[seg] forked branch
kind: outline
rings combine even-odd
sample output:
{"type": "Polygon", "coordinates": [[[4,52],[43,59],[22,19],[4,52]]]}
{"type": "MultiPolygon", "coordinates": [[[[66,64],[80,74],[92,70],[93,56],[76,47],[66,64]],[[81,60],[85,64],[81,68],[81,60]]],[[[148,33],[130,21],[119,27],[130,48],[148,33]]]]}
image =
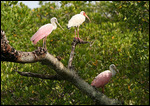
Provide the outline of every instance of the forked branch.
{"type": "MultiPolygon", "coordinates": [[[[70,82],[80,90],[84,93],[86,94],[92,99],[98,102],[97,103],[97,104],[106,105],[112,105],[121,104],[121,102],[115,99],[111,99],[109,98],[105,95],[98,91],[93,87],[86,82],[81,78],[79,77],[77,73],[73,70],[70,71],[70,69],[65,67],[59,60],[52,55],[47,52],[48,51],[44,49],[39,47],[38,49],[32,52],[26,52],[18,51],[13,48],[10,46],[8,41],[6,37],[4,32],[2,30],[1,32],[1,57],[2,61],[16,62],[19,63],[29,63],[40,62],[45,65],[46,65],[51,68],[55,70],[58,75],[62,77],[61,78],[70,82]]],[[[19,72],[19,74],[30,76],[40,76],[40,75],[33,73],[27,73],[19,72]]]]}
{"type": "Polygon", "coordinates": [[[89,43],[91,42],[84,41],[80,42],[79,39],[75,39],[74,37],[72,44],[72,49],[70,55],[70,57],[68,63],[68,69],[72,69],[72,63],[75,52],[75,48],[77,44],[84,44],[89,43]]]}

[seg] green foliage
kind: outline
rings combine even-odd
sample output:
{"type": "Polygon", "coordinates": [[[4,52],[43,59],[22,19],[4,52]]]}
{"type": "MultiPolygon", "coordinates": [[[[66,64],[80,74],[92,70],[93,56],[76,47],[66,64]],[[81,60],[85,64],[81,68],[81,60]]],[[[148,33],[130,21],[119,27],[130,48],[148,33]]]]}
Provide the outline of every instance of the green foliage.
{"type": "Polygon", "coordinates": [[[130,29],[141,30],[141,31],[145,31],[149,30],[149,1],[118,1],[120,2],[115,2],[114,4],[118,9],[116,10],[119,15],[119,18],[127,24],[127,27],[128,25],[130,29]]]}
{"type": "MultiPolygon", "coordinates": [[[[61,6],[60,7],[54,3],[40,1],[41,8],[30,9],[22,3],[19,3],[15,1],[1,1],[1,29],[5,31],[10,44],[17,50],[22,51],[34,51],[38,46],[42,46],[42,39],[34,46],[30,40],[31,36],[37,31],[39,27],[50,22],[51,17],[57,17],[59,24],[65,29],[64,31],[59,27],[50,34],[47,39],[47,47],[49,52],[53,55],[62,57],[61,62],[66,66],[67,66],[71,48],[71,44],[74,37],[74,28],[67,30],[66,26],[69,20],[74,14],[78,14],[82,10],[84,10],[91,20],[91,24],[87,19],[80,27],[80,37],[84,40],[92,42],[92,44],[77,45],[75,52],[75,56],[73,61],[73,65],[81,77],[90,84],[96,75],[105,70],[107,70],[110,64],[115,64],[120,72],[105,86],[105,95],[111,98],[117,98],[122,101],[124,101],[126,105],[134,104],[135,105],[145,105],[149,104],[149,10],[149,1],[120,1],[106,2],[108,1],[95,2],[77,1],[60,1],[61,6]]],[[[18,69],[18,71],[33,72],[43,74],[56,74],[56,72],[46,66],[44,66],[39,63],[25,64],[6,62],[1,62],[1,104],[4,105],[53,105],[58,105],[62,104],[66,105],[85,104],[95,104],[92,100],[70,83],[66,81],[57,81],[45,80],[20,76],[14,70],[18,69]]]]}

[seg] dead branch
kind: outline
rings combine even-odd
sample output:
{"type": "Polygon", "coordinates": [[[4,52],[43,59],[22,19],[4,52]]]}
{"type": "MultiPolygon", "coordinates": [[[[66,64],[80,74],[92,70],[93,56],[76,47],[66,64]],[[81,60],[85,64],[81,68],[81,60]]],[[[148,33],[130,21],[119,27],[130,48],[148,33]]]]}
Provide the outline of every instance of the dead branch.
{"type": "Polygon", "coordinates": [[[121,104],[121,102],[115,99],[111,99],[109,98],[105,95],[98,91],[93,87],[86,82],[81,78],[78,75],[74,70],[70,71],[69,68],[67,68],[56,58],[52,55],[48,53],[45,49],[41,48],[39,48],[36,50],[32,52],[25,52],[17,51],[9,45],[9,43],[6,38],[5,34],[2,30],[1,32],[1,55],[2,61],[8,61],[10,62],[25,63],[42,62],[42,64],[46,65],[51,68],[55,70],[57,74],[63,78],[63,79],[68,81],[70,82],[80,90],[84,93],[88,95],[90,97],[98,103],[96,104],[107,105],[112,105],[121,104]],[[7,57],[10,56],[12,57],[7,57]]]}
{"type": "Polygon", "coordinates": [[[44,79],[55,80],[59,80],[59,81],[64,79],[60,76],[56,74],[57,75],[46,75],[34,73],[28,72],[21,72],[17,70],[14,70],[14,71],[23,76],[30,77],[32,77],[44,79]]]}
{"type": "Polygon", "coordinates": [[[70,57],[68,63],[68,69],[71,69],[72,67],[72,63],[75,51],[75,48],[77,44],[84,44],[89,43],[91,42],[84,41],[80,42],[79,40],[74,38],[72,44],[72,49],[70,55],[70,57]]]}

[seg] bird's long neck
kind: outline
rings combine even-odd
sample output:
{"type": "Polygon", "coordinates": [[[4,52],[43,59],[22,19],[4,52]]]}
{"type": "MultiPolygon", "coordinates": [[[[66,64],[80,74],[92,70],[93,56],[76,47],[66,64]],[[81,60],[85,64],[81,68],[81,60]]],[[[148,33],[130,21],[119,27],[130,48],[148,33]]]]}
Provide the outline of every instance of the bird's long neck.
{"type": "Polygon", "coordinates": [[[115,76],[116,72],[113,68],[110,68],[110,70],[112,73],[112,77],[115,76]]]}
{"type": "Polygon", "coordinates": [[[51,22],[53,26],[54,31],[57,27],[57,24],[55,22],[51,22]]]}

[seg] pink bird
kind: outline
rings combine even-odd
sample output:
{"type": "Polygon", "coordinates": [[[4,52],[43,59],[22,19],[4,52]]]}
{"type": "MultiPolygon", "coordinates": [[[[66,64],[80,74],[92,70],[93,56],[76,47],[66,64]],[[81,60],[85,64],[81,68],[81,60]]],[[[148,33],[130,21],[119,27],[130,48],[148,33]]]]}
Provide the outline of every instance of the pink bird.
{"type": "Polygon", "coordinates": [[[118,73],[119,71],[114,64],[111,64],[109,67],[110,70],[105,70],[107,71],[101,72],[99,75],[98,74],[92,82],[91,85],[97,87],[95,88],[99,88],[102,87],[102,91],[104,94],[104,86],[110,81],[111,77],[115,76],[117,70],[118,73]]]}
{"type": "Polygon", "coordinates": [[[81,11],[80,14],[77,14],[73,16],[72,17],[69,21],[67,26],[69,30],[72,26],[73,27],[77,27],[77,29],[78,37],[76,38],[76,28],[75,29],[75,38],[77,39],[79,39],[80,42],[83,41],[83,40],[79,38],[79,26],[85,21],[85,17],[87,17],[89,21],[90,21],[89,17],[86,15],[84,11],[81,11]]]}
{"type": "Polygon", "coordinates": [[[62,29],[63,29],[58,22],[56,17],[52,17],[54,18],[51,18],[51,24],[46,24],[40,27],[36,33],[31,37],[31,42],[32,40],[33,44],[36,44],[39,40],[43,39],[43,48],[45,46],[46,49],[46,39],[49,34],[54,30],[57,28],[56,22],[62,29]]]}

